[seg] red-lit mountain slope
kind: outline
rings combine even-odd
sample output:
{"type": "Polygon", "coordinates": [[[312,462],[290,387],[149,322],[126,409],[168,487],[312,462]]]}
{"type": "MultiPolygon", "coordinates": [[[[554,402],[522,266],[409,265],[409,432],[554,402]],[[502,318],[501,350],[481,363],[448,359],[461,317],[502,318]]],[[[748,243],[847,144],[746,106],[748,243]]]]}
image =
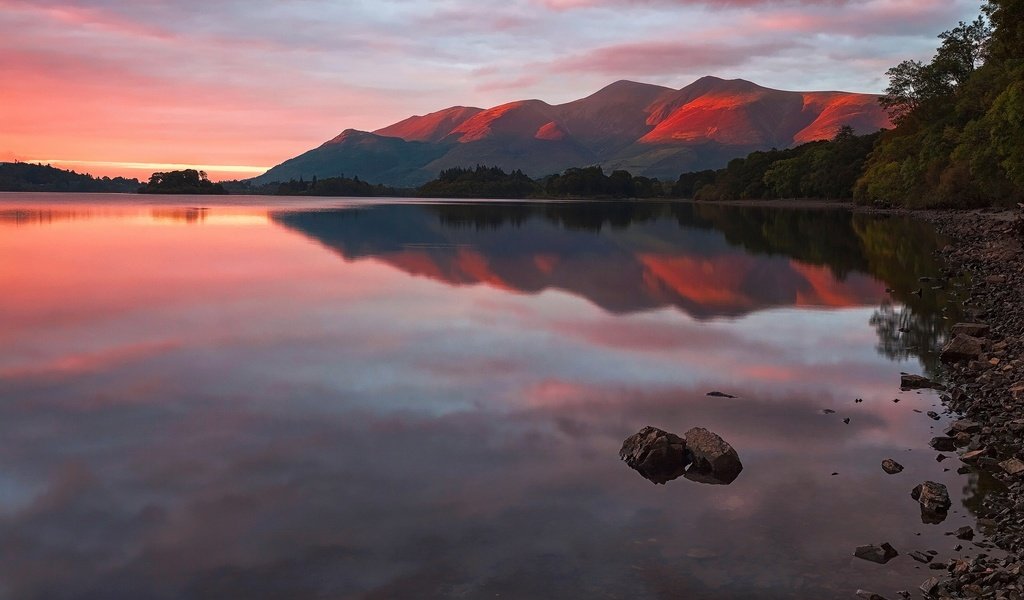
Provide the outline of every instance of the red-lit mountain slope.
{"type": "Polygon", "coordinates": [[[482,164],[522,170],[535,177],[574,167],[599,164],[608,169],[624,168],[636,174],[673,179],[684,171],[722,166],[729,160],[759,149],[782,148],[833,136],[841,125],[849,125],[862,134],[891,126],[874,95],[839,92],[793,92],[764,88],[748,81],[704,77],[680,90],[621,80],[585,98],[555,106],[536,99],[512,102],[488,109],[454,107],[422,116],[414,116],[371,133],[350,132],[300,156],[278,165],[256,180],[262,182],[301,177],[347,175],[392,185],[417,185],[436,176],[441,169],[482,164]]]}

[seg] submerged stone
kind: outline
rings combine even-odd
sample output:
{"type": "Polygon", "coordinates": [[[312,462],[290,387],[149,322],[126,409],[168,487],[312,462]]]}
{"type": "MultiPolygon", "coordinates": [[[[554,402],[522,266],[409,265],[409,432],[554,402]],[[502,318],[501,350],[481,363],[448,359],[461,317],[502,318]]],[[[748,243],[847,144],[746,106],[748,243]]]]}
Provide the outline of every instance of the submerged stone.
{"type": "Polygon", "coordinates": [[[911,493],[912,498],[920,503],[922,522],[928,524],[937,524],[942,522],[946,519],[951,503],[946,486],[942,484],[930,481],[926,481],[914,487],[911,493]]]}
{"type": "Polygon", "coordinates": [[[859,546],[855,549],[854,556],[859,558],[880,564],[885,564],[900,554],[887,542],[879,546],[873,545],[865,545],[859,546]]]}
{"type": "Polygon", "coordinates": [[[621,459],[645,478],[656,484],[663,484],[684,474],[686,467],[690,463],[685,441],[676,435],[648,425],[624,441],[619,454],[621,459]]]}
{"type": "Polygon", "coordinates": [[[696,427],[686,432],[684,436],[687,450],[692,458],[692,464],[685,474],[687,478],[701,483],[724,484],[732,483],[736,479],[743,468],[737,453],[734,448],[718,435],[704,428],[696,427]]]}

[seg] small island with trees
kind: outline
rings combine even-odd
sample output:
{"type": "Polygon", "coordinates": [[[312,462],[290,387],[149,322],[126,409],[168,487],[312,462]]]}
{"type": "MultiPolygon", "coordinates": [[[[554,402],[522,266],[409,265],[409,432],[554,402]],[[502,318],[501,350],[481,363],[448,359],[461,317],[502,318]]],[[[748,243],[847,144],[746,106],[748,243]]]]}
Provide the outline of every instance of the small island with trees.
{"type": "Polygon", "coordinates": [[[206,172],[192,169],[153,173],[147,183],[138,188],[138,194],[155,194],[220,195],[229,194],[226,188],[219,183],[214,183],[209,180],[206,172]]]}

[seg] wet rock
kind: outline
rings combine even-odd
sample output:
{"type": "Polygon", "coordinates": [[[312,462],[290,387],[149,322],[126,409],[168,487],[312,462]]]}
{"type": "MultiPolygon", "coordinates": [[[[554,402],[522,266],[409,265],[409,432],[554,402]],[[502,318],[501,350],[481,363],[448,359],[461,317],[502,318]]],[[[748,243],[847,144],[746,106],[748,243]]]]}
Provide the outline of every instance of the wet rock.
{"type": "Polygon", "coordinates": [[[981,425],[974,421],[967,419],[959,419],[951,424],[947,433],[950,435],[954,435],[957,433],[964,433],[973,434],[981,431],[981,425]]]}
{"type": "Polygon", "coordinates": [[[865,545],[859,546],[855,549],[854,556],[859,558],[880,564],[884,564],[896,557],[898,553],[893,546],[887,542],[879,546],[873,545],[865,545]]]}
{"type": "Polygon", "coordinates": [[[644,477],[656,484],[663,484],[684,474],[686,467],[690,462],[685,441],[676,435],[648,425],[625,440],[619,454],[620,458],[644,477]]]}
{"type": "Polygon", "coordinates": [[[937,524],[944,521],[948,513],[951,503],[946,486],[942,484],[930,481],[926,481],[912,489],[911,497],[920,503],[922,522],[928,524],[937,524]]]}
{"type": "Polygon", "coordinates": [[[968,526],[964,526],[959,528],[955,531],[955,535],[958,539],[967,540],[973,540],[975,533],[972,527],[968,526]]]}
{"type": "Polygon", "coordinates": [[[940,353],[940,359],[944,362],[951,363],[974,360],[978,358],[983,352],[983,340],[963,334],[958,334],[948,341],[942,349],[940,353]]]}
{"type": "Polygon", "coordinates": [[[940,592],[942,580],[938,577],[932,577],[922,583],[919,587],[920,591],[924,594],[926,598],[934,598],[940,592]]]}
{"type": "Polygon", "coordinates": [[[913,551],[908,554],[913,560],[918,562],[926,564],[931,563],[934,557],[924,552],[918,551],[913,551]]]}
{"type": "Polygon", "coordinates": [[[909,374],[901,374],[901,387],[903,390],[922,389],[944,389],[944,386],[925,377],[919,375],[909,374]]]}
{"type": "Polygon", "coordinates": [[[956,448],[956,443],[955,439],[947,436],[938,436],[930,439],[929,445],[934,449],[940,451],[954,451],[956,448]]]}
{"type": "Polygon", "coordinates": [[[985,448],[980,449],[968,451],[960,456],[960,460],[968,463],[976,461],[980,458],[986,455],[989,451],[985,448]]]}
{"type": "Polygon", "coordinates": [[[743,468],[737,453],[734,448],[718,435],[703,428],[695,427],[686,432],[684,436],[687,453],[693,463],[686,472],[686,478],[702,483],[727,484],[731,483],[736,479],[743,468]]]}
{"type": "Polygon", "coordinates": [[[1024,473],[1024,462],[1016,458],[1012,458],[1010,459],[999,463],[999,467],[1003,469],[1007,474],[1015,476],[1024,473]]]}
{"type": "Polygon", "coordinates": [[[950,333],[954,336],[962,334],[972,337],[979,338],[985,337],[989,334],[990,328],[987,324],[979,323],[957,323],[952,328],[950,333]]]}
{"type": "Polygon", "coordinates": [[[706,394],[706,396],[711,397],[715,397],[731,399],[735,399],[736,396],[725,393],[718,391],[711,391],[706,394]]]}
{"type": "Polygon", "coordinates": [[[904,469],[904,467],[894,460],[890,458],[886,458],[888,459],[883,460],[881,464],[882,468],[886,473],[891,474],[896,474],[902,472],[904,469]]]}

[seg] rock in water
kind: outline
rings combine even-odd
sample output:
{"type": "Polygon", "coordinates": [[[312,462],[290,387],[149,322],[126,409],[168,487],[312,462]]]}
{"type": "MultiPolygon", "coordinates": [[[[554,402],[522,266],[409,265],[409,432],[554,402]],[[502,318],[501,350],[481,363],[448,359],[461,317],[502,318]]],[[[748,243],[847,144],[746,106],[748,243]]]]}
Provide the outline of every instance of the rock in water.
{"type": "Polygon", "coordinates": [[[919,502],[921,509],[922,522],[928,524],[938,524],[945,520],[951,503],[946,486],[942,484],[930,481],[926,481],[912,489],[911,497],[919,502]]]}
{"type": "Polygon", "coordinates": [[[625,440],[619,454],[621,459],[647,479],[656,484],[663,484],[683,475],[690,460],[685,441],[678,436],[653,427],[648,426],[625,440]]]}
{"type": "Polygon", "coordinates": [[[730,484],[736,479],[743,468],[736,451],[718,435],[703,428],[697,427],[691,429],[684,434],[686,450],[692,460],[692,464],[686,472],[687,479],[703,483],[722,484],[730,484]]]}
{"type": "Polygon", "coordinates": [[[944,388],[944,386],[925,377],[919,375],[905,374],[901,374],[901,388],[905,390],[920,389],[929,389],[931,388],[940,389],[944,388]]]}
{"type": "Polygon", "coordinates": [[[956,447],[956,439],[946,436],[938,436],[930,439],[929,445],[936,450],[940,451],[955,451],[956,447]]]}
{"type": "Polygon", "coordinates": [[[904,467],[894,460],[890,458],[886,458],[888,459],[883,460],[881,464],[884,471],[889,474],[896,474],[903,471],[904,467]]]}
{"type": "Polygon", "coordinates": [[[887,600],[884,596],[868,590],[858,589],[855,594],[855,596],[864,600],[887,600]]]}
{"type": "Polygon", "coordinates": [[[854,556],[869,561],[884,564],[896,557],[898,553],[892,545],[886,542],[880,546],[870,545],[859,546],[855,549],[854,556]]]}
{"type": "Polygon", "coordinates": [[[978,358],[983,352],[983,340],[961,333],[950,339],[942,349],[940,355],[940,359],[944,362],[956,362],[974,360],[978,358]]]}
{"type": "Polygon", "coordinates": [[[711,397],[716,397],[730,399],[735,399],[736,396],[725,393],[718,391],[707,392],[706,396],[711,397]]]}

